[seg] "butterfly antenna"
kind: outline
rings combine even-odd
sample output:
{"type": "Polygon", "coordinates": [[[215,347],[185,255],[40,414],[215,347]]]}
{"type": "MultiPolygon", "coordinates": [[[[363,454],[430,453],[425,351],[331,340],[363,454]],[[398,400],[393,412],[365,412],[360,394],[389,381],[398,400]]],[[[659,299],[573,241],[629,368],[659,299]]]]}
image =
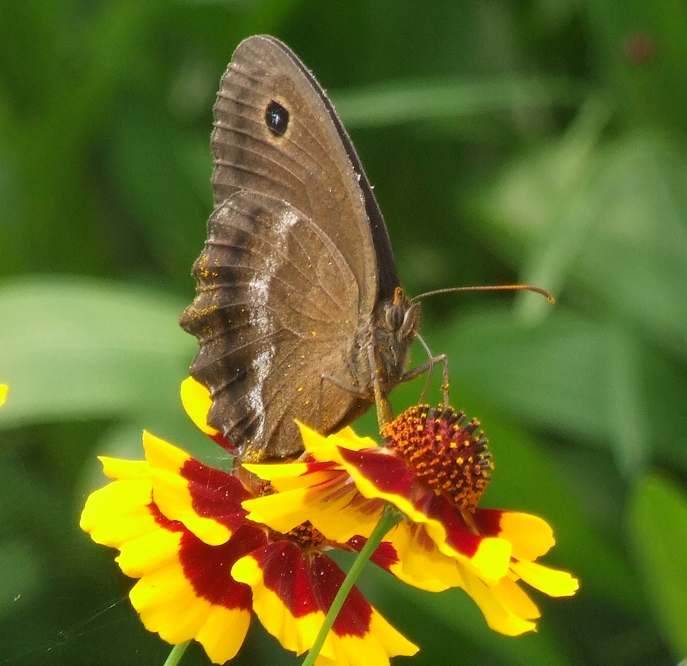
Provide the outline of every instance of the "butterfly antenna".
{"type": "Polygon", "coordinates": [[[414,330],[415,337],[420,343],[427,355],[428,359],[428,366],[425,384],[421,393],[420,404],[424,404],[429,390],[434,367],[434,363],[432,353],[429,347],[417,330],[414,330]]]}
{"type": "Polygon", "coordinates": [[[535,286],[520,284],[514,284],[510,285],[476,286],[455,287],[439,289],[423,293],[410,299],[412,303],[428,297],[442,294],[472,291],[530,291],[541,294],[546,297],[549,303],[555,303],[555,297],[544,289],[535,286]]]}

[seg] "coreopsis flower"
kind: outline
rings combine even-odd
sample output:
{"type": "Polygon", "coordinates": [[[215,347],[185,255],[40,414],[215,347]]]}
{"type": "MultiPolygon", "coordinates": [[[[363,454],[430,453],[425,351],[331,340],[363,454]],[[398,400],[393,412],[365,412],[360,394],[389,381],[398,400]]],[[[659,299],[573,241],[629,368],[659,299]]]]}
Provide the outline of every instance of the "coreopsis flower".
{"type": "Polygon", "coordinates": [[[401,562],[392,571],[407,582],[432,592],[461,586],[480,607],[490,628],[511,636],[535,629],[539,611],[517,582],[522,581],[551,596],[572,596],[579,587],[576,578],[534,562],[554,545],[553,531],[543,519],[524,513],[481,508],[477,504],[490,479],[492,464],[487,441],[476,420],[468,422],[463,413],[420,406],[409,409],[384,428],[385,446],[377,446],[373,440],[356,436],[350,427],[326,438],[300,425],[307,456],[301,461],[281,465],[251,464],[245,467],[273,485],[277,494],[245,501],[242,505],[251,511],[247,517],[284,531],[306,519],[328,538],[344,542],[354,534],[368,536],[378,521],[385,503],[391,503],[406,516],[384,539],[394,546],[401,562]]]}
{"type": "MultiPolygon", "coordinates": [[[[335,547],[359,551],[361,538],[343,544],[332,542],[307,523],[282,533],[247,519],[241,502],[270,489],[239,468],[230,472],[208,467],[174,445],[144,432],[145,461],[131,461],[102,457],[105,474],[114,481],[89,496],[81,518],[81,526],[96,542],[119,549],[118,563],[124,574],[138,579],[129,596],[145,627],[173,645],[196,639],[214,663],[223,663],[235,656],[243,643],[253,613],[286,649],[302,654],[311,647],[345,575],[325,552],[335,547]]],[[[325,666],[363,664],[386,666],[390,655],[413,655],[418,649],[392,628],[355,588],[350,593],[315,663],[325,666]]],[[[194,420],[211,436],[215,435],[201,416],[208,404],[197,384],[184,384],[183,402],[194,420]]],[[[382,544],[372,560],[389,570],[399,561],[391,544],[382,544]]]]}

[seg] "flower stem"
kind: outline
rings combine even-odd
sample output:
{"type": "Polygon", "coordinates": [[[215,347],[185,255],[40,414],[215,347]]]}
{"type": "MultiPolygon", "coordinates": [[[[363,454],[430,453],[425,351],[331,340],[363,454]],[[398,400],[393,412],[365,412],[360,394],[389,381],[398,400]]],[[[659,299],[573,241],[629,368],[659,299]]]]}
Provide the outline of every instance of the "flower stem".
{"type": "Polygon", "coordinates": [[[387,505],[383,515],[352,565],[335,597],[314,643],[301,666],[312,666],[316,659],[349,593],[366,564],[384,537],[394,525],[400,521],[402,516],[396,509],[387,505]]]}
{"type": "Polygon", "coordinates": [[[191,641],[190,640],[183,643],[178,644],[173,647],[165,662],[163,666],[177,666],[189,645],[191,641]]]}

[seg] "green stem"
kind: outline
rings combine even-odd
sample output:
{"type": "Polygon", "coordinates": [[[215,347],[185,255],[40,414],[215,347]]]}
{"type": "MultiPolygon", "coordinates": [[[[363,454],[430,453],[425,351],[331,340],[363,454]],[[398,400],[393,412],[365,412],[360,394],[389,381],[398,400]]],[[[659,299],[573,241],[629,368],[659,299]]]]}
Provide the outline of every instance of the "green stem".
{"type": "Polygon", "coordinates": [[[314,643],[303,663],[302,666],[312,666],[316,659],[349,593],[363,569],[373,553],[384,537],[394,525],[400,521],[402,516],[394,508],[387,506],[385,511],[366,543],[355,560],[335,597],[314,643]]]}
{"type": "Polygon", "coordinates": [[[189,645],[191,641],[190,640],[183,643],[178,644],[173,647],[165,662],[163,666],[177,666],[189,645]]]}

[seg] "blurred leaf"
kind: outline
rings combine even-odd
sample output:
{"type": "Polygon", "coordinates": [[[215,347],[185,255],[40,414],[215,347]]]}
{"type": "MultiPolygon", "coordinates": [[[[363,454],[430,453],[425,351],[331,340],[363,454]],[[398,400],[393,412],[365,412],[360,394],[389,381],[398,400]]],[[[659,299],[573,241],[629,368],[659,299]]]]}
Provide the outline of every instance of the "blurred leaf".
{"type": "Polygon", "coordinates": [[[607,357],[609,347],[613,344],[612,331],[600,324],[572,316],[558,307],[541,325],[531,327],[518,322],[507,309],[466,317],[442,332],[436,347],[446,351],[452,361],[451,370],[454,386],[469,382],[470,390],[524,421],[531,421],[545,428],[575,436],[581,427],[580,415],[584,414],[585,441],[589,444],[597,444],[608,436],[607,357]]]}
{"type": "Polygon", "coordinates": [[[586,320],[555,305],[550,317],[537,326],[522,324],[511,312],[495,310],[491,313],[466,316],[441,332],[432,334],[433,348],[448,353],[454,389],[470,391],[518,420],[574,439],[585,446],[612,448],[618,468],[625,477],[639,474],[652,456],[687,467],[684,427],[685,423],[683,390],[687,387],[687,374],[672,362],[648,353],[646,346],[617,322],[586,320]],[[661,414],[663,427],[656,431],[648,414],[661,414]]]}
{"type": "Polygon", "coordinates": [[[653,607],[656,618],[671,646],[676,660],[687,654],[687,498],[683,490],[666,479],[655,475],[648,475],[637,481],[628,510],[627,527],[637,561],[642,571],[647,594],[653,607]]]}
{"type": "Polygon", "coordinates": [[[10,384],[12,398],[3,408],[0,427],[6,428],[29,422],[43,422],[54,419],[120,417],[125,414],[153,412],[170,404],[170,395],[176,395],[187,365],[196,350],[193,338],[183,333],[176,323],[184,305],[169,296],[132,287],[88,280],[50,277],[6,281],[0,285],[0,311],[4,313],[0,323],[0,371],[4,382],[10,384]]]}
{"type": "Polygon", "coordinates": [[[116,184],[123,198],[147,239],[149,252],[170,276],[181,277],[189,282],[189,269],[201,246],[206,226],[206,219],[212,207],[211,190],[209,184],[212,162],[208,138],[193,152],[188,141],[184,142],[176,137],[173,143],[168,138],[180,131],[169,126],[163,118],[152,116],[144,107],[129,105],[124,108],[112,130],[111,141],[112,168],[116,184]],[[196,183],[201,177],[205,183],[205,201],[197,195],[196,183]],[[206,162],[201,166],[197,156],[203,152],[206,162]],[[202,169],[191,178],[190,173],[196,170],[202,169]]]}
{"type": "MultiPolygon", "coordinates": [[[[535,246],[525,270],[526,279],[533,279],[557,293],[565,281],[582,283],[599,298],[611,304],[611,311],[631,319],[639,331],[687,359],[687,168],[687,161],[658,136],[635,135],[625,137],[602,149],[597,149],[576,160],[575,177],[566,176],[570,166],[563,153],[548,150],[537,158],[530,157],[513,167],[483,204],[496,228],[506,232],[499,245],[510,254],[528,242],[535,246]],[[516,236],[517,244],[504,245],[503,240],[516,236]]],[[[492,240],[500,242],[496,232],[492,240]]]]}
{"type": "MultiPolygon", "coordinates": [[[[101,235],[93,221],[96,216],[90,177],[89,148],[98,131],[102,131],[102,118],[107,118],[120,86],[140,64],[144,38],[161,5],[155,1],[142,4],[131,0],[114,3],[101,3],[81,22],[54,1],[48,3],[32,1],[38,14],[46,11],[60,17],[37,21],[39,32],[31,37],[25,34],[21,46],[43,42],[44,30],[60,28],[44,47],[51,46],[53,50],[48,58],[49,66],[24,72],[30,79],[22,85],[41,92],[23,108],[14,101],[16,118],[11,131],[3,132],[9,169],[21,195],[21,206],[11,208],[5,204],[2,208],[12,214],[9,220],[3,220],[11,231],[9,237],[20,236],[10,252],[4,240],[3,225],[0,225],[0,249],[3,274],[20,272],[25,265],[40,265],[45,270],[79,270],[101,274],[106,265],[103,257],[107,255],[101,235]],[[82,244],[73,242],[76,237],[89,246],[90,251],[84,253],[82,244]]],[[[20,63],[33,60],[33,54],[29,52],[14,61],[20,63]]],[[[12,25],[11,18],[4,25],[12,25]]]]}
{"type": "Polygon", "coordinates": [[[560,79],[509,79],[482,81],[420,81],[414,80],[398,81],[346,91],[337,91],[332,96],[338,111],[348,127],[370,127],[421,120],[431,120],[470,116],[524,107],[557,105],[564,106],[577,106],[588,93],[588,87],[580,81],[560,79]]]}
{"type": "Polygon", "coordinates": [[[638,0],[629,0],[621,5],[611,0],[589,0],[581,5],[585,9],[590,28],[595,38],[596,54],[602,74],[622,102],[627,119],[639,124],[671,125],[684,131],[687,127],[684,111],[687,101],[687,8],[681,0],[658,0],[648,3],[638,0]]]}
{"type": "Polygon", "coordinates": [[[22,543],[14,539],[9,540],[1,539],[0,544],[0,598],[3,602],[0,606],[0,617],[8,616],[24,606],[22,596],[32,597],[45,583],[44,574],[31,544],[22,543]]]}

